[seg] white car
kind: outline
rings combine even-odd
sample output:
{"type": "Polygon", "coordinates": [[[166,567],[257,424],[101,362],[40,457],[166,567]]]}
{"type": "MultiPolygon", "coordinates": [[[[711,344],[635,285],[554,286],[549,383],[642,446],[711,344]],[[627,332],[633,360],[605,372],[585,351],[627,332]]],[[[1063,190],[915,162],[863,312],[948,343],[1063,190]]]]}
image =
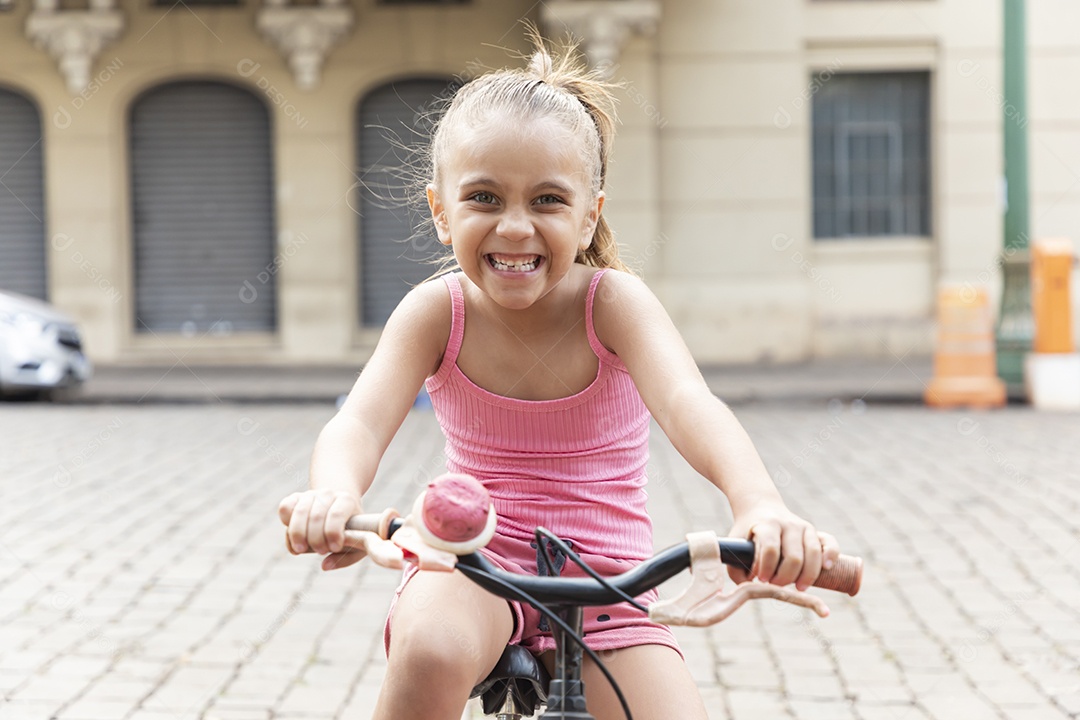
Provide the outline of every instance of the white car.
{"type": "Polygon", "coordinates": [[[82,351],[82,342],[77,326],[71,318],[41,300],[7,291],[0,291],[0,394],[45,393],[79,386],[91,376],[91,364],[82,351]]]}

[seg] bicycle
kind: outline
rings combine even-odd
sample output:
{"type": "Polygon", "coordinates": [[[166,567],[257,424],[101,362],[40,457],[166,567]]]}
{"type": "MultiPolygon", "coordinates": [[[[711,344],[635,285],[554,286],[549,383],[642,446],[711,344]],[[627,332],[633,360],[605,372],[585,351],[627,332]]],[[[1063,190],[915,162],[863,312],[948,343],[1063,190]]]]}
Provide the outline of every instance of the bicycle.
{"type": "MultiPolygon", "coordinates": [[[[531,604],[550,621],[556,646],[553,678],[538,659],[520,646],[509,645],[488,677],[473,689],[470,698],[480,697],[485,714],[500,720],[518,720],[547,706],[541,720],[594,720],[585,707],[584,686],[581,677],[584,656],[590,656],[615,691],[627,720],[633,719],[621,690],[599,657],[582,640],[582,607],[629,602],[648,613],[653,621],[704,627],[724,620],[750,599],[774,598],[823,612],[824,605],[819,598],[761,582],[743,582],[727,595],[719,593],[727,574],[721,564],[731,564],[749,571],[754,561],[755,546],[751,540],[720,538],[711,532],[688,534],[688,541],[663,550],[621,575],[603,578],[590,569],[562,540],[543,528],[536,528],[537,542],[550,542],[591,577],[567,579],[549,571],[548,576],[519,575],[500,569],[478,551],[495,533],[494,507],[462,524],[460,517],[444,518],[438,514],[447,509],[425,505],[425,497],[433,490],[439,493],[441,477],[416,499],[412,514],[404,519],[394,510],[354,516],[346,525],[347,545],[365,549],[381,565],[409,556],[423,569],[458,570],[486,590],[501,597],[531,604]],[[692,585],[677,598],[656,602],[646,609],[633,599],[689,568],[693,571],[692,585]]],[[[842,555],[830,570],[823,571],[814,586],[855,595],[861,586],[862,559],[842,555]]]]}

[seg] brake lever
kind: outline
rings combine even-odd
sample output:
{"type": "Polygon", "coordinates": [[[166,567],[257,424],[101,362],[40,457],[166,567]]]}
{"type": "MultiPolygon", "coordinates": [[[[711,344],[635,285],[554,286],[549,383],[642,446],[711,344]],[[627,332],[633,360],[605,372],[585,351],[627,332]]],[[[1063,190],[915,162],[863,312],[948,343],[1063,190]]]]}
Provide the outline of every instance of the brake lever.
{"type": "Polygon", "coordinates": [[[726,619],[749,600],[771,598],[814,610],[821,617],[827,617],[830,611],[823,600],[813,595],[754,580],[740,583],[729,593],[722,593],[727,579],[727,571],[721,560],[716,532],[707,531],[687,534],[691,557],[692,583],[679,597],[653,603],[649,608],[649,618],[655,622],[671,625],[683,625],[699,627],[716,624],[726,619]]]}
{"type": "Polygon", "coordinates": [[[346,529],[347,544],[351,538],[370,554],[377,564],[397,569],[402,567],[403,562],[415,564],[422,570],[453,571],[457,563],[457,555],[432,545],[414,522],[415,512],[402,519],[396,510],[389,509],[380,514],[355,515],[347,521],[346,529]]]}
{"type": "Polygon", "coordinates": [[[360,550],[368,557],[378,565],[392,569],[402,569],[405,558],[403,551],[395,544],[380,537],[375,533],[367,531],[361,531],[346,529],[344,535],[344,547],[360,550]]]}
{"type": "Polygon", "coordinates": [[[456,567],[458,556],[444,550],[432,547],[412,523],[408,517],[404,524],[392,535],[391,540],[394,546],[401,549],[405,554],[406,560],[417,565],[422,570],[432,570],[448,572],[453,571],[456,567]]]}

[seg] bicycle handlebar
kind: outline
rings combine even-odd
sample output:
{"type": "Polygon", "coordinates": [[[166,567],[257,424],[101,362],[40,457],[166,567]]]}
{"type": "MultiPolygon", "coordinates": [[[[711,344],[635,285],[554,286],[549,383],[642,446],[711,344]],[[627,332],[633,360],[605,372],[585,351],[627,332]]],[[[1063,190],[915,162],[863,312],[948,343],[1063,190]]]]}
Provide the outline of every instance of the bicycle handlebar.
{"type": "MultiPolygon", "coordinates": [[[[506,590],[497,583],[486,580],[485,575],[490,575],[546,603],[597,606],[618,603],[623,599],[591,578],[546,577],[516,574],[498,568],[479,552],[458,556],[457,565],[466,575],[490,592],[501,597],[506,597],[506,590]]],[[[630,596],[635,597],[659,585],[690,567],[690,553],[688,543],[684,542],[661,551],[623,574],[605,578],[611,585],[630,596]]],[[[862,574],[862,559],[854,556],[841,555],[831,569],[823,569],[813,586],[855,596],[860,589],[862,574]]],[[[373,532],[388,540],[404,523],[392,510],[378,514],[365,514],[351,517],[346,526],[349,530],[373,532]]],[[[753,541],[735,538],[718,538],[721,561],[748,571],[753,565],[755,549],[753,541]]]]}

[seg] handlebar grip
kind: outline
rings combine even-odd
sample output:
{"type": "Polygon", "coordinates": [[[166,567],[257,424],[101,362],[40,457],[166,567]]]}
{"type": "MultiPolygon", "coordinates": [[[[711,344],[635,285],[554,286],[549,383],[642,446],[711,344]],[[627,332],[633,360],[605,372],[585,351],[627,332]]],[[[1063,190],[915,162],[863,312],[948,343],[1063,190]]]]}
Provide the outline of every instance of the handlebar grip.
{"type": "Polygon", "coordinates": [[[346,530],[372,532],[377,534],[383,539],[389,539],[391,532],[391,522],[401,516],[395,509],[388,509],[380,513],[370,513],[355,515],[349,518],[346,524],[346,530]]]}
{"type": "MultiPolygon", "coordinates": [[[[823,569],[814,583],[815,587],[846,593],[852,596],[858,593],[861,583],[863,567],[862,559],[856,556],[840,555],[832,568],[828,570],[823,569]]],[[[741,568],[749,572],[755,561],[755,547],[752,541],[733,538],[720,538],[721,561],[726,564],[741,568]]]]}
{"type": "Polygon", "coordinates": [[[815,587],[846,593],[851,596],[855,596],[859,591],[861,583],[863,570],[863,563],[861,558],[856,556],[841,555],[829,570],[823,569],[814,583],[815,587]]]}

